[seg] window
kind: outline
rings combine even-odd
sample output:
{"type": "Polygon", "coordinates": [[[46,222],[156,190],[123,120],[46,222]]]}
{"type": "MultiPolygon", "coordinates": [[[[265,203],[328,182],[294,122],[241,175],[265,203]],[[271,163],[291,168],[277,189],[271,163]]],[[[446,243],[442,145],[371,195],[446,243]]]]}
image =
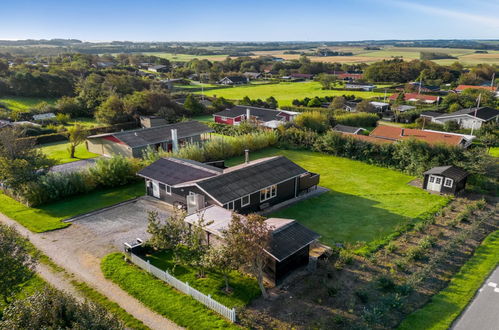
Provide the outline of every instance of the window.
{"type": "Polygon", "coordinates": [[[449,178],[446,178],[444,182],[444,186],[447,187],[451,188],[453,184],[453,180],[449,178]]]}
{"type": "Polygon", "coordinates": [[[435,180],[436,185],[437,184],[441,184],[442,180],[442,178],[440,177],[436,177],[435,180]]]}
{"type": "Polygon", "coordinates": [[[171,195],[171,186],[167,185],[166,184],[165,189],[166,193],[170,195],[171,195]]]}
{"type": "Polygon", "coordinates": [[[434,176],[430,176],[429,181],[431,183],[433,183],[435,178],[434,176]]]}
{"type": "Polygon", "coordinates": [[[229,210],[234,210],[234,201],[232,201],[224,205],[224,209],[225,208],[229,210]]]}
{"type": "Polygon", "coordinates": [[[241,198],[241,205],[242,207],[246,206],[250,204],[250,195],[246,195],[241,198]]]}
{"type": "Polygon", "coordinates": [[[277,185],[274,185],[270,186],[261,190],[260,193],[260,201],[262,202],[270,199],[276,197],[277,193],[277,185]]]}

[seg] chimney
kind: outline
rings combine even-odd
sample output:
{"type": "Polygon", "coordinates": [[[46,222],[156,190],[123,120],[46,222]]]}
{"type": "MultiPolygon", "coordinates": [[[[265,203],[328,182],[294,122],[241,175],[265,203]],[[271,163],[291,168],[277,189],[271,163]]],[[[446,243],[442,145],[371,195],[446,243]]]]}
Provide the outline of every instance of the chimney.
{"type": "Polygon", "coordinates": [[[173,153],[174,152],[177,152],[179,148],[178,144],[177,129],[171,129],[172,148],[173,153]]]}
{"type": "Polygon", "coordinates": [[[404,136],[405,130],[405,128],[401,128],[401,136],[404,136]]]}
{"type": "Polygon", "coordinates": [[[248,164],[249,162],[249,149],[245,149],[245,163],[248,164]]]}
{"type": "Polygon", "coordinates": [[[246,119],[249,123],[250,119],[250,110],[248,107],[246,110],[246,119]]]}

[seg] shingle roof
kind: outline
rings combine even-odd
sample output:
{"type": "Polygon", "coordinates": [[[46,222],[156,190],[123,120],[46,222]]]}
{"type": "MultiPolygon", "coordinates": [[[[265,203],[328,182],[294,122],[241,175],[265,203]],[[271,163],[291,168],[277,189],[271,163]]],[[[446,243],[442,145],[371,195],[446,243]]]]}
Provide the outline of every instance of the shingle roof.
{"type": "Polygon", "coordinates": [[[362,130],[362,128],[358,127],[354,127],[350,126],[337,124],[333,128],[334,131],[336,131],[344,133],[356,134],[359,130],[362,130]]]}
{"type": "Polygon", "coordinates": [[[443,113],[432,111],[425,111],[420,114],[420,116],[437,117],[441,116],[442,114],[443,113]]]}
{"type": "Polygon", "coordinates": [[[387,126],[379,125],[371,132],[370,136],[380,138],[395,140],[402,140],[409,139],[413,138],[419,140],[424,141],[430,144],[436,144],[441,143],[454,146],[459,146],[464,137],[458,135],[452,134],[448,134],[444,132],[429,131],[416,129],[403,128],[391,126],[387,126]]]}
{"type": "Polygon", "coordinates": [[[442,114],[438,117],[441,118],[450,117],[462,115],[469,115],[474,117],[476,111],[476,117],[485,121],[487,121],[499,115],[499,110],[488,107],[481,107],[477,108],[475,107],[473,108],[468,108],[459,110],[451,113],[446,114],[442,114]]]}
{"type": "Polygon", "coordinates": [[[197,180],[214,176],[220,174],[223,170],[197,162],[189,160],[170,158],[162,158],[139,171],[137,175],[152,179],[171,186],[182,183],[197,180]]]}
{"type": "Polygon", "coordinates": [[[88,138],[97,138],[107,136],[112,136],[118,139],[132,148],[140,147],[158,143],[167,142],[171,141],[171,129],[177,129],[177,134],[178,138],[185,138],[211,132],[214,130],[204,124],[197,121],[190,121],[188,122],[181,122],[173,124],[135,130],[134,130],[89,136],[88,138]]]}
{"type": "Polygon", "coordinates": [[[274,120],[280,120],[283,118],[278,115],[282,112],[281,111],[272,109],[263,108],[248,106],[239,105],[233,107],[230,109],[226,109],[214,114],[214,116],[221,116],[231,118],[235,118],[246,114],[247,109],[251,110],[249,115],[257,117],[261,121],[266,122],[274,120]]]}
{"type": "Polygon", "coordinates": [[[458,91],[462,91],[466,89],[480,89],[492,91],[496,91],[497,89],[497,87],[493,86],[483,86],[465,85],[458,85],[455,90],[458,91]]]}
{"type": "Polygon", "coordinates": [[[468,173],[464,170],[458,167],[452,166],[441,166],[439,167],[435,167],[423,173],[424,175],[428,175],[433,174],[440,175],[451,178],[456,181],[459,181],[468,176],[468,173]]]}
{"type": "Polygon", "coordinates": [[[225,79],[226,78],[230,80],[235,83],[240,82],[247,82],[247,78],[243,76],[228,76],[223,79],[225,79]]]}
{"type": "Polygon", "coordinates": [[[277,156],[259,161],[253,164],[243,165],[240,167],[232,168],[220,175],[216,176],[197,182],[198,186],[209,194],[219,202],[223,204],[234,200],[255,192],[264,188],[281,182],[305,173],[307,173],[307,171],[285,157],[281,156],[277,156]]]}
{"type": "Polygon", "coordinates": [[[280,262],[306,246],[312,243],[321,236],[320,235],[302,225],[296,221],[288,219],[276,219],[272,218],[265,221],[272,223],[273,220],[282,220],[287,223],[283,226],[272,231],[272,236],[269,253],[280,262]]]}

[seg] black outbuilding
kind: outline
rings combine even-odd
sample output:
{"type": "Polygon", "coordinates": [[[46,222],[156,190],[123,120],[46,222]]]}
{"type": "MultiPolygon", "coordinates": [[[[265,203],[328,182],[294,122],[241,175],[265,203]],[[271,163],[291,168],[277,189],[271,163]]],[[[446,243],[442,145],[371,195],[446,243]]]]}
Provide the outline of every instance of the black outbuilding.
{"type": "Polygon", "coordinates": [[[435,167],[423,173],[424,177],[423,188],[426,190],[443,193],[444,194],[457,194],[465,189],[467,178],[469,174],[464,170],[458,167],[452,166],[441,166],[439,167],[435,167]]]}

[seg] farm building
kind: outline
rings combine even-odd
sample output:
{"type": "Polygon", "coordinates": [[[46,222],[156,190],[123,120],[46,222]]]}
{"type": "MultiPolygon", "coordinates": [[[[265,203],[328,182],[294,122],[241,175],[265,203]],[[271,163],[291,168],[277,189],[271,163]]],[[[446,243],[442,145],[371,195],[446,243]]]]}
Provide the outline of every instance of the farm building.
{"type": "Polygon", "coordinates": [[[380,125],[375,128],[370,134],[370,137],[373,137],[377,139],[382,139],[394,141],[398,141],[410,139],[414,139],[426,142],[433,145],[438,144],[444,144],[457,147],[468,147],[472,142],[475,137],[474,136],[461,134],[428,130],[413,129],[380,125]]]}
{"type": "MultiPolygon", "coordinates": [[[[409,102],[422,102],[428,104],[440,103],[440,97],[438,96],[429,95],[414,93],[404,93],[404,101],[409,102]]],[[[394,93],[396,94],[392,94],[389,98],[390,101],[395,101],[399,97],[399,93],[394,93]]]]}
{"type": "MultiPolygon", "coordinates": [[[[270,247],[268,251],[265,251],[268,257],[267,264],[264,271],[265,280],[274,285],[280,284],[284,278],[296,269],[308,265],[310,246],[321,236],[292,219],[270,218],[265,221],[271,232],[270,247]]],[[[228,229],[234,213],[219,206],[213,205],[189,215],[184,220],[192,225],[196,225],[200,223],[200,216],[205,223],[209,223],[204,228],[206,235],[205,241],[210,245],[223,244],[224,231],[228,229]]]]}
{"type": "Polygon", "coordinates": [[[255,80],[263,78],[263,77],[262,73],[256,72],[244,72],[243,75],[244,76],[249,79],[251,80],[255,80]]]}
{"type": "Polygon", "coordinates": [[[432,117],[432,122],[443,124],[446,122],[453,121],[457,123],[461,128],[470,129],[479,129],[483,124],[487,123],[494,122],[498,123],[499,119],[499,110],[487,107],[475,107],[474,108],[470,108],[462,109],[451,113],[441,114],[438,115],[440,116],[432,117]]]}
{"type": "Polygon", "coordinates": [[[235,106],[233,107],[214,114],[214,121],[217,123],[232,125],[238,125],[245,121],[261,126],[272,128],[276,128],[286,122],[291,122],[300,113],[291,111],[269,109],[249,106],[235,106]]]}
{"type": "Polygon", "coordinates": [[[187,143],[201,142],[205,134],[213,132],[213,130],[204,124],[196,121],[190,121],[173,124],[127,131],[94,135],[87,138],[86,144],[88,151],[106,156],[119,155],[140,158],[145,150],[150,147],[167,151],[176,149],[187,143]]]}
{"type": "Polygon", "coordinates": [[[365,131],[365,129],[359,127],[355,127],[344,125],[342,125],[338,124],[334,126],[332,130],[338,132],[348,134],[361,134],[362,131],[365,131]]]}
{"type": "Polygon", "coordinates": [[[465,189],[466,182],[468,175],[468,173],[462,169],[454,166],[442,166],[440,167],[435,167],[423,173],[424,175],[423,189],[431,191],[438,192],[446,194],[457,194],[465,189]]]}
{"type": "Polygon", "coordinates": [[[263,210],[271,206],[297,197],[303,193],[316,188],[319,182],[319,175],[307,171],[285,157],[280,156],[260,159],[253,161],[247,161],[240,165],[223,169],[190,160],[171,158],[163,158],[142,169],[138,174],[145,179],[147,194],[175,206],[190,209],[194,202],[197,209],[203,208],[208,205],[217,205],[226,209],[244,214],[263,210]]]}
{"type": "Polygon", "coordinates": [[[224,85],[238,85],[245,84],[249,83],[249,79],[247,77],[243,76],[227,76],[220,80],[218,83],[224,85]]]}

